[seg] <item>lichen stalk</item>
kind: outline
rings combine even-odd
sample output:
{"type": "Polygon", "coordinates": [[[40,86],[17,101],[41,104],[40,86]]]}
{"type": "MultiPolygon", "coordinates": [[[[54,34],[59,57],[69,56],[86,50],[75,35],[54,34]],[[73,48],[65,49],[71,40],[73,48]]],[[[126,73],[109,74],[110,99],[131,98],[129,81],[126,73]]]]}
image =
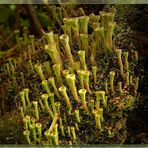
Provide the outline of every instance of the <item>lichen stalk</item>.
{"type": "Polygon", "coordinates": [[[60,86],[64,85],[63,84],[62,80],[61,71],[62,70],[60,64],[54,64],[53,66],[53,70],[57,80],[60,86]]]}
{"type": "Polygon", "coordinates": [[[87,113],[89,112],[86,101],[86,89],[81,89],[78,91],[81,99],[82,100],[83,108],[87,113]]]}
{"type": "Polygon", "coordinates": [[[35,109],[35,113],[36,121],[40,120],[39,119],[39,115],[38,104],[38,102],[36,101],[31,102],[33,103],[35,109]]]}
{"type": "Polygon", "coordinates": [[[35,126],[37,130],[37,133],[40,143],[42,139],[42,124],[40,123],[36,123],[35,126]]]}
{"type": "Polygon", "coordinates": [[[71,131],[73,138],[74,142],[76,139],[75,127],[73,126],[71,126],[71,131]]]}
{"type": "Polygon", "coordinates": [[[26,111],[26,106],[25,93],[26,92],[22,91],[18,94],[20,95],[23,106],[24,111],[26,111]]]}
{"type": "Polygon", "coordinates": [[[124,56],[124,60],[126,72],[129,72],[129,66],[128,59],[129,53],[128,52],[124,52],[123,54],[124,56]]]}
{"type": "Polygon", "coordinates": [[[42,64],[37,63],[37,64],[34,65],[35,69],[39,75],[42,81],[46,80],[45,76],[44,76],[42,68],[42,64]]]}
{"type": "Polygon", "coordinates": [[[92,69],[93,74],[94,84],[98,83],[97,82],[97,66],[93,66],[92,69]]]}
{"type": "Polygon", "coordinates": [[[72,32],[74,35],[73,34],[74,38],[78,41],[76,42],[79,42],[79,30],[78,17],[73,17],[75,18],[71,18],[71,23],[70,21],[71,25],[72,32]]]}
{"type": "Polygon", "coordinates": [[[119,89],[119,93],[122,95],[123,94],[122,83],[123,82],[118,82],[119,89]]]}
{"type": "Polygon", "coordinates": [[[90,71],[83,71],[83,77],[84,83],[84,87],[88,92],[90,95],[92,93],[90,89],[89,83],[89,79],[90,71]]]}
{"type": "Polygon", "coordinates": [[[54,118],[53,116],[53,120],[48,130],[46,131],[49,133],[51,133],[52,132],[54,127],[57,122],[57,121],[59,118],[58,113],[55,113],[54,118]]]}
{"type": "Polygon", "coordinates": [[[120,49],[116,49],[115,51],[117,55],[118,62],[120,69],[121,76],[124,77],[123,66],[121,55],[122,54],[122,50],[120,49]]]}
{"type": "Polygon", "coordinates": [[[68,108],[69,108],[69,111],[72,107],[72,106],[69,98],[66,91],[67,88],[65,86],[61,86],[59,89],[59,91],[62,95],[63,96],[68,108]]]}
{"type": "Polygon", "coordinates": [[[50,77],[48,80],[48,81],[53,88],[54,90],[54,92],[58,98],[59,100],[60,98],[60,96],[57,88],[55,82],[54,77],[50,77]]]}
{"type": "Polygon", "coordinates": [[[31,107],[31,105],[29,97],[29,90],[30,89],[26,88],[22,90],[25,92],[25,97],[29,107],[31,107]]]}
{"type": "Polygon", "coordinates": [[[34,74],[35,72],[33,65],[31,60],[29,60],[28,63],[29,69],[28,69],[30,74],[34,74]]]}
{"type": "Polygon", "coordinates": [[[77,108],[74,112],[75,114],[76,120],[79,124],[81,121],[79,113],[79,110],[77,108]]]}
{"type": "Polygon", "coordinates": [[[30,135],[30,131],[29,130],[25,130],[23,133],[24,137],[25,136],[28,143],[29,144],[31,144],[30,135]]]}
{"type": "Polygon", "coordinates": [[[93,23],[98,23],[100,19],[100,15],[96,15],[93,13],[92,13],[88,16],[90,17],[90,21],[93,25],[93,23]]]}
{"type": "Polygon", "coordinates": [[[65,79],[66,77],[69,73],[70,73],[68,69],[66,69],[62,71],[62,73],[64,77],[65,79]]]}
{"type": "Polygon", "coordinates": [[[71,53],[71,49],[69,43],[69,36],[66,34],[64,34],[59,37],[60,41],[64,48],[66,55],[69,60],[71,66],[73,66],[74,61],[73,58],[72,54],[71,53]]]}
{"type": "Polygon", "coordinates": [[[57,112],[59,117],[60,115],[60,111],[61,103],[59,102],[55,102],[55,104],[56,114],[57,112]]]}
{"type": "Polygon", "coordinates": [[[53,63],[56,64],[60,64],[61,66],[61,68],[63,68],[62,61],[59,53],[57,49],[55,44],[49,44],[45,46],[45,50],[48,54],[52,60],[53,63]]]}
{"type": "Polygon", "coordinates": [[[47,71],[49,77],[52,76],[52,70],[50,66],[50,62],[48,61],[47,61],[43,63],[44,66],[46,71],[47,71]]]}
{"type": "Polygon", "coordinates": [[[129,72],[126,72],[126,85],[129,86],[130,82],[130,81],[129,78],[130,80],[129,72]]]}
{"type": "Polygon", "coordinates": [[[53,118],[53,116],[54,118],[53,113],[48,104],[48,99],[49,95],[48,94],[44,94],[40,97],[44,100],[45,106],[45,107],[47,111],[48,112],[50,117],[53,118]]]}
{"type": "Polygon", "coordinates": [[[110,81],[110,86],[112,94],[114,94],[115,90],[114,92],[114,80],[115,72],[114,71],[110,71],[109,75],[110,81]]]}
{"type": "Polygon", "coordinates": [[[41,84],[42,84],[43,87],[46,92],[46,93],[50,94],[51,92],[51,91],[48,85],[48,81],[47,80],[43,80],[41,84]]]}
{"type": "Polygon", "coordinates": [[[81,47],[80,45],[81,49],[81,50],[85,50],[86,56],[86,58],[88,58],[89,52],[89,47],[88,38],[88,34],[80,34],[80,41],[81,47]]]}
{"type": "Polygon", "coordinates": [[[79,17],[79,33],[82,34],[88,34],[88,23],[90,19],[89,16],[83,16],[79,17]]]}
{"type": "Polygon", "coordinates": [[[87,70],[87,68],[85,58],[85,51],[83,50],[79,50],[78,53],[78,55],[80,59],[81,65],[82,63],[83,70],[87,70]]]}
{"type": "Polygon", "coordinates": [[[80,100],[78,96],[76,87],[75,82],[75,78],[76,80],[75,75],[76,74],[68,74],[66,78],[67,83],[70,88],[71,91],[74,98],[77,103],[80,103],[80,100]]]}
{"type": "Polygon", "coordinates": [[[136,77],[135,82],[134,92],[135,91],[139,90],[138,89],[139,83],[139,77],[136,77]]]}
{"type": "Polygon", "coordinates": [[[83,74],[83,70],[77,70],[77,72],[79,79],[81,88],[84,89],[84,85],[83,74]]]}

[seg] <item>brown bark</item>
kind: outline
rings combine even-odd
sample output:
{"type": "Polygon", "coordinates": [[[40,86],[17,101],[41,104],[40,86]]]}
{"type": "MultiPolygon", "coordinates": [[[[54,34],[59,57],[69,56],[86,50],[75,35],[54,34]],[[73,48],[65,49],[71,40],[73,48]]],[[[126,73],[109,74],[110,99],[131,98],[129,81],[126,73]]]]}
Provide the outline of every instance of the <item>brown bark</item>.
{"type": "Polygon", "coordinates": [[[42,27],[37,16],[34,8],[32,4],[27,4],[26,7],[26,11],[30,20],[31,24],[32,27],[39,36],[42,36],[42,30],[41,32],[42,27]]]}

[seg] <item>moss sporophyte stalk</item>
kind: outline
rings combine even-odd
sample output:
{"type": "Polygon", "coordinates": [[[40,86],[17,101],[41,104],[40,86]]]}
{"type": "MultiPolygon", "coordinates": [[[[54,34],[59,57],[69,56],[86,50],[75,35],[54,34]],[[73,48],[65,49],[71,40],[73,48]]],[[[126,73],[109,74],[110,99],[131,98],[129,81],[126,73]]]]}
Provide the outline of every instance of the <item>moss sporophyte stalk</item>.
{"type": "Polygon", "coordinates": [[[65,8],[63,7],[59,9],[55,6],[49,10],[53,10],[52,15],[54,15],[57,22],[62,30],[61,32],[52,31],[46,32],[42,30],[43,36],[39,43],[39,47],[35,45],[35,36],[25,34],[20,40],[20,30],[15,31],[16,41],[20,48],[25,46],[26,48],[25,54],[21,54],[18,59],[14,60],[10,59],[4,66],[6,75],[10,77],[9,82],[9,87],[15,86],[19,94],[15,99],[18,99],[20,111],[23,123],[23,129],[22,133],[26,140],[24,143],[33,144],[50,145],[54,145],[95,144],[93,143],[102,144],[109,143],[115,139],[116,139],[118,143],[123,143],[127,134],[126,119],[124,123],[122,119],[127,117],[128,111],[132,110],[139,95],[138,89],[140,78],[135,73],[134,69],[138,61],[138,53],[129,51],[125,49],[117,49],[113,40],[115,37],[114,30],[118,24],[114,22],[115,11],[106,12],[102,11],[98,14],[93,14],[87,15],[81,9],[81,13],[86,15],[75,17],[66,17],[65,14],[63,18],[56,14],[60,11],[64,13],[65,8]],[[17,67],[23,63],[24,67],[19,72],[17,67]]]}

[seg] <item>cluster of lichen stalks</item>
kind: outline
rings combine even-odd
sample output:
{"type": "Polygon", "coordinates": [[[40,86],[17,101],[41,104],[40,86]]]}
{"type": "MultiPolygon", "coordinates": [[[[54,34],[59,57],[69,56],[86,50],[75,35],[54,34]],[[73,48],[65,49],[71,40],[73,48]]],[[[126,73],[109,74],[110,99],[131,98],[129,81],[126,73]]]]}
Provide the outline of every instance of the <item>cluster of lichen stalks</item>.
{"type": "MultiPolygon", "coordinates": [[[[100,15],[96,15],[92,14],[88,16],[84,16],[71,18],[64,18],[63,21],[64,22],[63,29],[64,34],[59,36],[51,31],[48,33],[43,32],[44,36],[47,41],[47,45],[44,41],[45,50],[51,60],[33,65],[31,60],[29,59],[30,73],[34,73],[37,72],[41,80],[41,83],[46,93],[41,95],[39,100],[29,99],[29,88],[25,88],[19,93],[20,95],[22,106],[20,109],[24,125],[24,131],[23,133],[26,139],[29,144],[34,144],[38,143],[41,144],[58,145],[62,143],[60,137],[69,137],[69,138],[66,144],[73,144],[77,143],[77,133],[81,132],[81,125],[83,121],[85,123],[84,115],[90,116],[94,123],[93,128],[101,133],[102,132],[107,131],[108,135],[111,136],[113,131],[108,126],[108,129],[104,128],[105,121],[110,119],[104,119],[105,114],[104,112],[109,106],[109,102],[114,97],[117,92],[121,98],[125,98],[126,103],[120,104],[120,109],[126,109],[136,101],[139,78],[134,76],[133,72],[130,68],[129,57],[129,52],[123,52],[123,55],[121,49],[114,49],[112,41],[113,32],[115,25],[114,18],[115,12],[100,12],[100,15]],[[100,54],[109,59],[112,55],[116,57],[118,62],[118,66],[120,70],[120,74],[122,78],[115,87],[116,72],[115,70],[108,73],[108,78],[103,82],[104,89],[98,90],[92,90],[90,85],[98,85],[98,75],[97,71],[99,66],[97,63],[100,54]],[[48,129],[45,128],[47,123],[42,123],[40,118],[42,114],[46,115],[47,120],[50,125],[48,129]],[[80,59],[75,62],[72,54],[72,50],[77,50],[77,54],[80,59]],[[28,114],[29,109],[34,109],[34,116],[28,114]],[[130,86],[134,86],[134,93],[130,94],[130,86]],[[72,118],[73,124],[69,123],[68,118],[72,118]],[[47,79],[44,73],[45,71],[49,77],[47,79]],[[89,28],[92,28],[92,32],[88,33],[89,28]],[[90,75],[93,79],[93,82],[90,82],[90,75]],[[73,49],[76,45],[78,49],[73,49]],[[89,62],[91,66],[86,65],[89,62]]],[[[34,45],[33,36],[31,36],[32,49],[31,47],[28,53],[29,57],[36,52],[34,45]]],[[[10,62],[11,71],[14,72],[14,65],[10,62]]],[[[138,62],[138,56],[136,51],[135,54],[134,59],[138,62]]],[[[22,82],[25,83],[23,73],[21,73],[22,82]]],[[[8,72],[10,74],[9,64],[7,64],[8,72]]]]}

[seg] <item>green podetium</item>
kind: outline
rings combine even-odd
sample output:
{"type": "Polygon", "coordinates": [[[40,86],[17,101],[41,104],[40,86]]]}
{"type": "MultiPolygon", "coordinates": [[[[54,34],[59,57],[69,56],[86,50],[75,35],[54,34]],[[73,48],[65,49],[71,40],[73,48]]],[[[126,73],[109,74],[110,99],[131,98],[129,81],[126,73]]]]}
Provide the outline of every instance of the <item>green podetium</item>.
{"type": "Polygon", "coordinates": [[[108,52],[106,53],[111,54],[112,52],[113,45],[112,41],[113,31],[115,27],[116,23],[114,22],[110,22],[108,23],[107,34],[107,42],[106,40],[108,52]]]}
{"type": "Polygon", "coordinates": [[[35,41],[35,36],[33,35],[29,35],[30,40],[33,52],[35,55],[36,50],[35,52],[35,43],[34,45],[35,41]]]}
{"type": "Polygon", "coordinates": [[[25,130],[23,133],[24,137],[25,136],[28,143],[29,144],[31,144],[30,135],[30,131],[29,130],[25,130]]]}
{"type": "Polygon", "coordinates": [[[62,71],[62,73],[64,77],[65,79],[68,74],[69,74],[69,70],[67,69],[66,69],[62,71]]]}
{"type": "Polygon", "coordinates": [[[122,54],[122,50],[120,49],[116,49],[115,52],[116,52],[119,65],[120,69],[121,76],[124,77],[123,66],[121,55],[122,54]]]}
{"type": "Polygon", "coordinates": [[[48,141],[48,144],[53,145],[53,142],[52,137],[50,132],[46,131],[45,130],[44,134],[48,141]]]}
{"type": "Polygon", "coordinates": [[[65,86],[61,86],[59,89],[59,91],[62,95],[63,96],[68,108],[69,108],[70,111],[72,107],[72,106],[69,98],[66,91],[66,87],[65,86]]]}
{"type": "Polygon", "coordinates": [[[35,144],[37,139],[36,129],[34,125],[30,125],[30,129],[32,132],[33,137],[34,141],[35,144]]]}
{"type": "Polygon", "coordinates": [[[89,52],[89,47],[88,38],[88,34],[80,34],[80,42],[81,46],[79,45],[81,48],[81,50],[85,50],[86,56],[86,58],[88,58],[89,52]]]}
{"type": "Polygon", "coordinates": [[[42,30],[44,36],[47,40],[49,45],[50,44],[55,44],[53,31],[46,33],[42,30]]]}
{"type": "Polygon", "coordinates": [[[87,70],[86,62],[85,61],[85,51],[83,50],[79,50],[78,53],[78,55],[80,59],[81,65],[82,63],[83,70],[87,70]]]}
{"type": "Polygon", "coordinates": [[[135,56],[135,60],[138,62],[139,57],[138,56],[138,52],[136,51],[134,52],[135,56]]]}
{"type": "Polygon", "coordinates": [[[36,101],[31,102],[33,103],[35,109],[35,113],[36,121],[40,120],[39,119],[39,115],[38,104],[38,102],[36,101]]]}
{"type": "Polygon", "coordinates": [[[82,101],[83,107],[84,110],[88,113],[89,112],[86,101],[86,89],[80,89],[79,92],[80,97],[82,101]]]}
{"type": "Polygon", "coordinates": [[[91,109],[91,111],[94,110],[95,102],[92,98],[89,102],[89,105],[91,109]]]}
{"type": "Polygon", "coordinates": [[[79,76],[80,85],[82,89],[84,88],[83,75],[83,70],[77,70],[78,78],[79,76]]]}
{"type": "Polygon", "coordinates": [[[71,25],[72,32],[74,35],[74,37],[77,41],[78,43],[79,37],[79,28],[78,19],[79,21],[78,17],[73,17],[75,18],[71,18],[71,23],[70,21],[71,25]]]}
{"type": "Polygon", "coordinates": [[[96,106],[97,112],[99,110],[100,106],[100,102],[102,98],[100,98],[100,96],[99,91],[96,91],[96,106]]]}
{"type": "Polygon", "coordinates": [[[100,108],[100,100],[104,101],[103,102],[103,105],[105,109],[107,106],[107,97],[105,95],[105,91],[97,91],[96,94],[96,106],[97,112],[100,108]]]}
{"type": "Polygon", "coordinates": [[[28,130],[30,126],[30,116],[26,115],[23,119],[24,127],[25,130],[28,130]]]}
{"type": "Polygon", "coordinates": [[[122,82],[118,82],[119,89],[119,93],[122,95],[124,93],[122,87],[122,82]]]}
{"type": "Polygon", "coordinates": [[[24,112],[23,107],[20,107],[20,110],[22,118],[24,118],[24,112]]]}
{"type": "Polygon", "coordinates": [[[66,136],[65,135],[64,127],[62,122],[62,118],[60,116],[59,120],[60,128],[62,135],[62,136],[66,136]]]}
{"type": "Polygon", "coordinates": [[[68,74],[66,77],[66,79],[67,83],[70,88],[71,91],[74,98],[77,103],[80,103],[80,100],[78,96],[76,87],[75,82],[75,78],[76,80],[75,75],[76,74],[68,74]]]}
{"type": "Polygon", "coordinates": [[[129,86],[130,82],[129,72],[126,72],[126,85],[129,86]]]}
{"type": "Polygon", "coordinates": [[[55,104],[56,114],[57,112],[60,117],[60,111],[61,103],[59,102],[55,102],[55,104]]]}
{"type": "Polygon", "coordinates": [[[53,63],[56,64],[60,64],[61,66],[61,68],[63,68],[62,65],[62,61],[60,56],[56,47],[57,46],[53,44],[49,44],[45,46],[45,50],[48,54],[52,60],[53,63]]]}
{"type": "Polygon", "coordinates": [[[84,87],[88,92],[90,95],[92,93],[90,89],[89,83],[89,79],[90,71],[83,71],[83,77],[84,83],[84,87]]]}
{"type": "Polygon", "coordinates": [[[37,133],[40,143],[42,139],[42,124],[40,123],[36,123],[35,126],[37,130],[37,133]]]}
{"type": "Polygon", "coordinates": [[[60,86],[62,86],[63,85],[61,73],[61,68],[60,64],[54,64],[53,66],[53,70],[57,80],[60,86]]]}
{"type": "Polygon", "coordinates": [[[29,70],[28,70],[30,74],[34,74],[35,73],[33,65],[31,60],[28,61],[29,70]]]}
{"type": "Polygon", "coordinates": [[[93,110],[92,112],[93,116],[94,114],[96,127],[98,129],[99,128],[102,132],[101,121],[101,116],[102,115],[98,114],[97,110],[93,110]]]}
{"type": "Polygon", "coordinates": [[[47,80],[43,80],[41,84],[42,84],[43,87],[47,94],[48,92],[48,94],[51,93],[50,89],[48,85],[48,81],[47,80]]]}
{"type": "Polygon", "coordinates": [[[54,77],[50,77],[48,80],[48,81],[53,88],[54,92],[59,99],[60,97],[60,96],[57,88],[55,82],[54,77]]]}
{"type": "Polygon", "coordinates": [[[29,90],[30,89],[26,88],[22,90],[25,92],[25,96],[28,106],[31,107],[31,105],[29,97],[29,90]]]}
{"type": "Polygon", "coordinates": [[[24,73],[22,72],[20,72],[21,79],[22,81],[23,86],[25,82],[24,76],[24,73]]]}
{"type": "Polygon", "coordinates": [[[54,114],[52,122],[49,128],[46,132],[50,134],[52,133],[50,132],[52,132],[55,125],[56,125],[57,121],[59,118],[59,117],[58,113],[55,113],[55,116],[54,114]]]}
{"type": "Polygon", "coordinates": [[[88,34],[88,23],[90,19],[89,16],[83,16],[79,17],[79,33],[82,34],[88,34]]]}
{"type": "Polygon", "coordinates": [[[124,61],[126,72],[129,72],[129,66],[128,59],[129,53],[127,52],[125,52],[123,53],[124,57],[124,61]]]}
{"type": "Polygon", "coordinates": [[[139,83],[139,77],[136,77],[135,82],[134,92],[135,91],[139,90],[138,89],[139,83]]]}
{"type": "Polygon", "coordinates": [[[54,114],[57,112],[56,109],[54,96],[54,93],[47,94],[49,95],[50,102],[51,100],[51,105],[53,109],[54,114]]]}
{"type": "MultiPolygon", "coordinates": [[[[105,45],[104,34],[104,27],[96,27],[94,30],[94,35],[95,41],[99,46],[98,47],[100,51],[102,47],[105,51],[104,51],[106,54],[106,49],[104,43],[105,45]]],[[[101,50],[101,52],[102,52],[102,51],[101,50]]]]}
{"type": "Polygon", "coordinates": [[[94,41],[93,41],[90,46],[90,50],[91,54],[90,52],[91,56],[90,54],[90,60],[92,65],[96,65],[96,53],[97,43],[94,41]]]}
{"type": "Polygon", "coordinates": [[[92,69],[93,74],[94,84],[98,83],[97,82],[97,66],[93,66],[92,69]]]}
{"type": "Polygon", "coordinates": [[[37,63],[37,64],[34,65],[35,69],[39,75],[42,81],[46,80],[44,75],[43,72],[42,68],[42,64],[37,63]]]}
{"type": "Polygon", "coordinates": [[[110,86],[112,94],[114,94],[115,90],[114,92],[114,80],[115,72],[114,71],[110,71],[109,75],[110,81],[110,86]]]}
{"type": "Polygon", "coordinates": [[[50,66],[50,62],[48,61],[47,61],[43,63],[43,65],[45,68],[46,72],[47,72],[49,77],[52,76],[52,70],[50,66]]]}
{"type": "Polygon", "coordinates": [[[76,120],[79,124],[81,121],[79,113],[79,110],[77,108],[74,112],[76,117],[76,120]]]}
{"type": "Polygon", "coordinates": [[[74,142],[76,139],[75,127],[73,126],[69,127],[71,128],[71,132],[73,137],[74,142]]]}
{"type": "Polygon", "coordinates": [[[25,93],[26,92],[22,91],[18,94],[20,95],[23,106],[24,111],[26,111],[26,106],[25,93]]]}
{"type": "Polygon", "coordinates": [[[105,84],[105,88],[106,94],[109,94],[108,87],[108,81],[106,79],[105,84]]]}
{"type": "Polygon", "coordinates": [[[49,114],[49,115],[52,119],[54,117],[53,114],[52,110],[50,108],[48,103],[48,99],[49,95],[47,94],[43,94],[41,97],[43,101],[44,99],[45,107],[46,109],[49,114]]]}
{"type": "Polygon", "coordinates": [[[60,39],[60,41],[64,48],[66,55],[69,60],[71,66],[73,66],[74,62],[73,57],[71,53],[71,49],[69,45],[69,36],[66,34],[62,34],[64,35],[61,35],[59,39],[60,39]]]}
{"type": "Polygon", "coordinates": [[[98,23],[100,19],[100,16],[98,15],[94,15],[96,14],[92,13],[88,16],[90,17],[90,21],[93,25],[93,23],[98,23]]]}
{"type": "Polygon", "coordinates": [[[70,40],[70,47],[73,47],[73,44],[71,30],[71,18],[63,18],[64,25],[62,25],[62,27],[64,34],[67,34],[69,36],[70,40]]]}
{"type": "Polygon", "coordinates": [[[51,137],[52,137],[55,144],[55,145],[59,145],[58,132],[58,124],[56,123],[54,127],[54,131],[51,133],[51,137]]]}

